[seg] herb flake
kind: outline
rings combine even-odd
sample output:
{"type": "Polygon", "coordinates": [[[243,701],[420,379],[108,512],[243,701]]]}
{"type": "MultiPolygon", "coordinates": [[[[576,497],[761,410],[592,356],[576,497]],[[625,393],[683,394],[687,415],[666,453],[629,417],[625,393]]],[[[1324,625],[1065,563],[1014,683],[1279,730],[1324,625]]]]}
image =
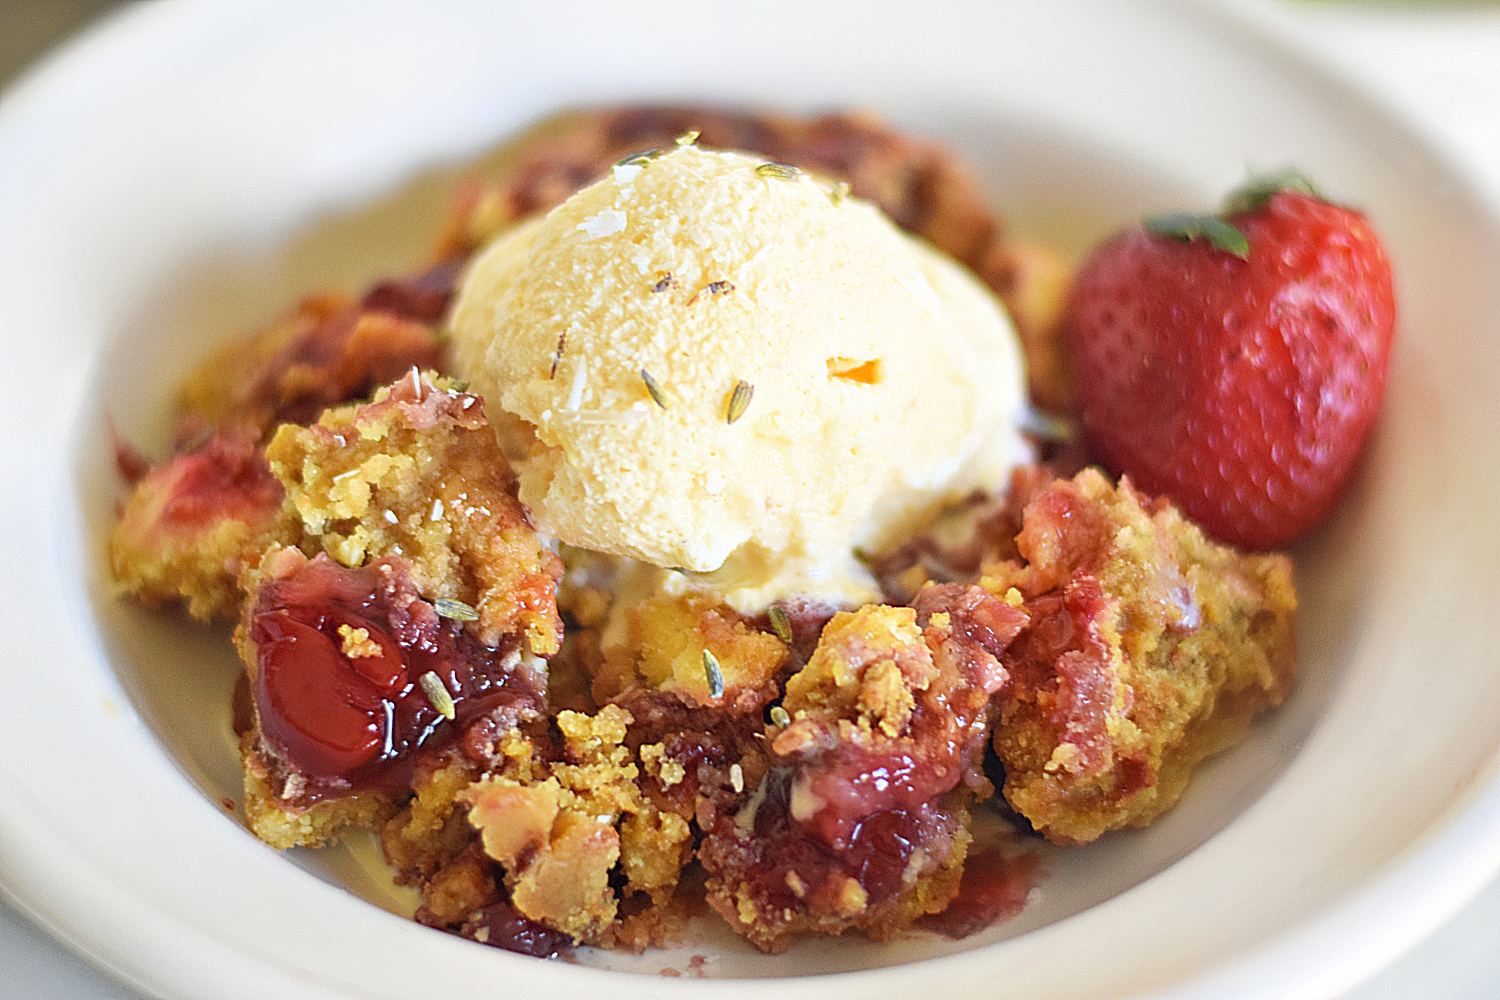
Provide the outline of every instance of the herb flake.
{"type": "Polygon", "coordinates": [[[433,671],[428,671],[420,676],[419,683],[432,706],[440,712],[446,719],[451,720],[456,719],[456,706],[451,694],[437,673],[433,671]]]}
{"type": "Polygon", "coordinates": [[[666,410],[668,406],[663,389],[657,381],[646,369],[639,369],[639,375],[652,399],[662,410],[666,410]]]}
{"type": "Polygon", "coordinates": [[[434,608],[441,617],[465,622],[478,620],[479,614],[475,608],[465,602],[446,598],[439,598],[433,602],[434,608]]]}
{"type": "Polygon", "coordinates": [[[705,647],[702,657],[704,670],[710,696],[714,698],[720,698],[724,695],[725,687],[721,667],[718,659],[712,651],[705,647]]]}
{"type": "Polygon", "coordinates": [[[793,640],[793,634],[789,617],[785,609],[778,605],[773,605],[768,610],[768,618],[774,632],[783,643],[790,645],[793,640]]]}
{"type": "Polygon", "coordinates": [[[775,162],[766,162],[758,165],[754,168],[756,175],[783,180],[793,180],[799,177],[802,173],[800,169],[793,165],[775,162]]]}
{"type": "Polygon", "coordinates": [[[726,422],[732,425],[742,417],[748,408],[753,398],[754,388],[751,384],[743,380],[739,380],[735,385],[728,404],[726,415],[726,422]]]}
{"type": "Polygon", "coordinates": [[[650,163],[664,154],[661,149],[650,149],[630,154],[616,162],[615,166],[640,166],[650,163]]]}

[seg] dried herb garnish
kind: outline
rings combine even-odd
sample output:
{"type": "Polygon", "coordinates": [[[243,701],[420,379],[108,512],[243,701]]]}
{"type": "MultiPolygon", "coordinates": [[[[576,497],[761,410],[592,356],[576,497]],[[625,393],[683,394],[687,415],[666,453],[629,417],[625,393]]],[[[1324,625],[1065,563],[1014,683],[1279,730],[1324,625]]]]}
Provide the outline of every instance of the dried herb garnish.
{"type": "Polygon", "coordinates": [[[663,151],[659,149],[651,149],[630,154],[617,162],[614,166],[635,166],[647,164],[663,155],[663,151]]]}
{"type": "Polygon", "coordinates": [[[657,380],[643,367],[638,373],[652,399],[661,409],[666,410],[668,405],[663,391],[657,380]]]}
{"type": "Polygon", "coordinates": [[[743,380],[739,380],[734,387],[727,409],[726,418],[728,424],[732,424],[742,417],[752,401],[754,393],[754,386],[743,380]]]}
{"type": "Polygon", "coordinates": [[[757,175],[784,180],[790,180],[795,179],[801,175],[801,170],[795,166],[776,162],[768,162],[757,165],[754,169],[757,175]]]}
{"type": "Polygon", "coordinates": [[[565,349],[566,339],[566,330],[559,335],[557,346],[554,353],[549,374],[549,379],[555,379],[557,370],[565,349]]]}
{"type": "Polygon", "coordinates": [[[711,698],[721,698],[726,690],[719,661],[713,652],[705,648],[702,657],[705,674],[711,698]]]}
{"type": "Polygon", "coordinates": [[[446,598],[439,598],[433,602],[434,608],[441,617],[465,622],[478,620],[479,614],[475,608],[464,602],[446,598]]]}
{"type": "Polygon", "coordinates": [[[722,295],[734,290],[735,286],[730,282],[722,279],[710,282],[691,296],[688,300],[687,305],[692,305],[705,293],[711,296],[722,295]]]}
{"type": "Polygon", "coordinates": [[[836,206],[840,205],[850,196],[851,190],[851,185],[846,181],[838,181],[832,188],[829,193],[830,201],[836,206]]]}
{"type": "Polygon", "coordinates": [[[660,293],[676,286],[676,279],[671,273],[667,273],[652,286],[651,291],[654,293],[660,293]]]}
{"type": "Polygon", "coordinates": [[[447,719],[451,720],[456,717],[456,706],[450,693],[437,673],[433,671],[428,671],[420,676],[419,683],[432,706],[436,709],[447,719]]]}
{"type": "Polygon", "coordinates": [[[695,144],[701,133],[697,130],[691,130],[676,138],[675,142],[678,147],[689,146],[695,144]]]}
{"type": "Polygon", "coordinates": [[[778,605],[773,605],[768,610],[768,618],[775,633],[781,641],[789,645],[793,642],[793,634],[789,617],[784,609],[778,605]]]}

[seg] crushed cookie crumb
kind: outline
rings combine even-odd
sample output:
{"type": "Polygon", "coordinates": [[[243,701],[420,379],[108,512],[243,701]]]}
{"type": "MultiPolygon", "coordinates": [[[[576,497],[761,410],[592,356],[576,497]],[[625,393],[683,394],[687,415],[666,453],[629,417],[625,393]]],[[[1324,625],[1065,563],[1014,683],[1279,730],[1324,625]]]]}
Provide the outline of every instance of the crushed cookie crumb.
{"type": "Polygon", "coordinates": [[[360,627],[353,627],[347,624],[340,624],[336,630],[341,639],[340,652],[349,659],[376,657],[382,655],[383,649],[379,643],[370,637],[368,630],[360,627]]]}

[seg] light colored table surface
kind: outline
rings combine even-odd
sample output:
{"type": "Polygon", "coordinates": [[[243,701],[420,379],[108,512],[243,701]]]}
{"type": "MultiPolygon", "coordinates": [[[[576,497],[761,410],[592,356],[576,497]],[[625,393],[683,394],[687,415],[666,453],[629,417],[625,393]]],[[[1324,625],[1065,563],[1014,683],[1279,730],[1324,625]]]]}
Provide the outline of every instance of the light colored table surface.
{"type": "MultiPolygon", "coordinates": [[[[1492,204],[1500,207],[1500,4],[1425,2],[1399,3],[1296,0],[1248,0],[1287,22],[1303,41],[1404,113],[1482,182],[1492,204]]],[[[1429,938],[1342,1000],[1486,1000],[1500,996],[1500,882],[1498,878],[1429,938]]],[[[138,1000],[138,993],[75,956],[0,901],[0,1000],[138,1000]]],[[[105,0],[51,0],[0,5],[0,80],[109,3],[105,0]]]]}

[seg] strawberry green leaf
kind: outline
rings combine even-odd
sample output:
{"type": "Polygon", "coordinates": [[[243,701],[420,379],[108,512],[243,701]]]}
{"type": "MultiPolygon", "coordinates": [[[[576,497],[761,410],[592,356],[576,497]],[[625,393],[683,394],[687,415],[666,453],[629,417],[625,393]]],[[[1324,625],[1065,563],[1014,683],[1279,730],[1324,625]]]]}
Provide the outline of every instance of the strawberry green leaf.
{"type": "Polygon", "coordinates": [[[1286,168],[1274,173],[1252,177],[1246,184],[1235,191],[1226,199],[1225,216],[1256,210],[1265,204],[1273,195],[1282,191],[1295,191],[1320,199],[1322,195],[1308,178],[1294,168],[1286,168]]]}
{"type": "Polygon", "coordinates": [[[1246,237],[1237,229],[1217,216],[1186,213],[1171,213],[1146,217],[1145,224],[1147,230],[1153,233],[1185,241],[1201,238],[1205,239],[1215,248],[1243,259],[1248,256],[1249,246],[1246,237]]]}

